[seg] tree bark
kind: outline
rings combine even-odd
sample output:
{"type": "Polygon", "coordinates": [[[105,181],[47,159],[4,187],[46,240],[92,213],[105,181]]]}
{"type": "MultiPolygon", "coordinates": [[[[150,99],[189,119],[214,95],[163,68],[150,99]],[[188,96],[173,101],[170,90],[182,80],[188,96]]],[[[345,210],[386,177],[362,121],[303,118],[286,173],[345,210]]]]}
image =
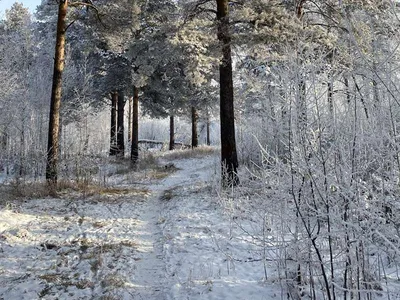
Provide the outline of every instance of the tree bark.
{"type": "Polygon", "coordinates": [[[110,139],[110,156],[115,156],[116,154],[116,132],[117,128],[116,125],[117,109],[118,95],[116,92],[112,92],[111,95],[111,112],[110,139]]]}
{"type": "MultiPolygon", "coordinates": [[[[297,106],[298,128],[304,143],[306,138],[306,132],[308,121],[307,113],[308,115],[307,106],[307,95],[306,77],[302,69],[303,64],[304,64],[301,52],[300,50],[297,51],[298,69],[298,89],[297,106]]],[[[297,8],[296,15],[299,20],[302,20],[303,14],[303,6],[306,1],[304,0],[297,0],[297,8]]]]}
{"type": "Polygon", "coordinates": [[[174,123],[174,117],[172,114],[170,117],[170,137],[169,146],[169,150],[174,150],[175,148],[175,140],[174,123]]]}
{"type": "Polygon", "coordinates": [[[207,146],[210,146],[211,145],[210,136],[210,117],[208,113],[207,112],[206,127],[206,142],[207,146]]]}
{"type": "Polygon", "coordinates": [[[307,113],[306,92],[306,83],[304,79],[303,78],[303,74],[300,74],[300,81],[298,85],[298,104],[297,102],[298,110],[298,119],[299,129],[301,133],[305,136],[308,120],[307,113]]]}
{"type": "Polygon", "coordinates": [[[239,178],[237,174],[238,163],[236,147],[235,130],[234,107],[233,80],[231,48],[231,37],[229,29],[229,21],[228,0],[217,0],[217,18],[219,22],[218,29],[218,38],[222,45],[222,52],[223,56],[220,65],[220,113],[221,135],[221,155],[222,177],[222,183],[225,187],[239,184],[239,178]]]}
{"type": "MultiPolygon", "coordinates": [[[[328,86],[327,95],[327,99],[330,116],[332,119],[334,115],[333,90],[334,88],[334,82],[333,80],[334,76],[333,71],[328,71],[327,78],[327,88],[328,86]]],[[[333,65],[334,55],[333,49],[328,55],[327,58],[330,64],[333,65]]]]}
{"type": "Polygon", "coordinates": [[[7,129],[5,128],[4,127],[1,133],[0,148],[0,149],[2,153],[5,153],[7,150],[7,144],[8,144],[7,142],[8,138],[7,129]]]}
{"type": "Polygon", "coordinates": [[[191,143],[192,148],[198,147],[198,132],[197,128],[198,118],[198,114],[196,108],[192,106],[191,110],[192,128],[192,145],[191,143]]]}
{"type": "Polygon", "coordinates": [[[133,123],[132,117],[132,113],[133,97],[129,97],[128,104],[128,144],[131,143],[132,139],[132,121],[133,123]]]}
{"type": "Polygon", "coordinates": [[[328,89],[327,98],[329,109],[330,116],[333,117],[334,113],[333,95],[333,81],[332,83],[331,78],[329,78],[328,81],[328,89]]]}
{"type": "Polygon", "coordinates": [[[117,156],[121,158],[124,157],[125,146],[124,141],[124,105],[125,107],[124,92],[119,90],[118,94],[118,98],[117,119],[117,156]]]}
{"type": "Polygon", "coordinates": [[[139,147],[138,143],[139,139],[138,133],[139,134],[138,110],[139,104],[139,92],[137,87],[134,87],[133,90],[134,92],[132,110],[132,134],[131,155],[131,160],[133,164],[136,164],[139,158],[139,147]]]}
{"type": "Polygon", "coordinates": [[[347,104],[350,105],[351,103],[351,97],[349,81],[347,75],[344,75],[343,77],[344,81],[346,96],[347,104]]]}
{"type": "Polygon", "coordinates": [[[59,145],[60,110],[62,91],[62,75],[64,67],[65,47],[66,24],[66,20],[68,5],[68,0],[60,0],[59,3],[55,52],[55,56],[53,74],[53,78],[50,109],[49,121],[47,154],[46,173],[46,180],[50,183],[57,183],[57,173],[59,145]]]}

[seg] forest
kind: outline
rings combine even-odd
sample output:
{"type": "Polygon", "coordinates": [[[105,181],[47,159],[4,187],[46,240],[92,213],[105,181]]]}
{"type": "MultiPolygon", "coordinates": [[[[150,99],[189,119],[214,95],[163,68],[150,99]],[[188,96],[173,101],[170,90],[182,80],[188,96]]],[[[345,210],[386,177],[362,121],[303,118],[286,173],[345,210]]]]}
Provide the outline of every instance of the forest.
{"type": "Polygon", "coordinates": [[[310,299],[345,300],[400,299],[400,133],[400,2],[396,0],[43,0],[34,13],[17,1],[0,18],[0,299],[156,299],[255,299],[310,299]]]}

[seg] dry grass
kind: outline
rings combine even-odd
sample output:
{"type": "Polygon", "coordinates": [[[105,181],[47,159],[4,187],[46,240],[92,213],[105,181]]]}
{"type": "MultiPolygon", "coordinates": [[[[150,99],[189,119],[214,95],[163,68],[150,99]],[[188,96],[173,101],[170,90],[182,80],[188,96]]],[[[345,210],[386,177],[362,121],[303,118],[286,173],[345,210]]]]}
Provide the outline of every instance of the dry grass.
{"type": "Polygon", "coordinates": [[[101,228],[105,227],[108,223],[103,221],[97,221],[93,223],[92,222],[92,226],[95,228],[101,228]]]}
{"type": "MultiPolygon", "coordinates": [[[[79,289],[85,289],[93,286],[95,284],[89,280],[85,279],[77,280],[79,281],[74,281],[73,279],[69,278],[65,275],[61,274],[44,274],[42,275],[38,275],[39,279],[43,280],[48,283],[54,284],[60,286],[66,287],[71,286],[75,286],[79,289]]],[[[41,297],[44,297],[47,293],[49,291],[43,290],[39,293],[41,297]]]]}
{"type": "Polygon", "coordinates": [[[49,283],[58,283],[62,281],[62,274],[42,274],[44,275],[39,275],[38,277],[43,280],[49,283]]]}
{"type": "Polygon", "coordinates": [[[101,195],[126,195],[141,196],[146,197],[150,195],[150,191],[148,189],[144,188],[126,188],[108,187],[104,187],[99,189],[98,194],[101,195]]]}
{"type": "Polygon", "coordinates": [[[93,203],[118,203],[122,201],[130,201],[142,202],[152,194],[148,189],[144,188],[123,188],[109,187],[105,187],[98,190],[94,196],[88,199],[93,203]]]}
{"type": "MultiPolygon", "coordinates": [[[[76,198],[83,198],[96,197],[95,201],[106,201],[110,200],[115,201],[115,197],[120,198],[128,196],[142,199],[147,197],[150,195],[150,191],[145,188],[127,188],[109,187],[94,183],[88,184],[90,183],[85,184],[81,182],[62,180],[57,183],[57,185],[50,185],[45,182],[21,183],[12,183],[9,185],[0,185],[0,206],[2,202],[4,206],[5,204],[12,201],[48,198],[64,198],[68,196],[69,200],[72,196],[76,198]]],[[[154,177],[159,176],[166,176],[163,174],[155,174],[154,177]]]]}
{"type": "Polygon", "coordinates": [[[6,202],[9,201],[23,199],[41,198],[50,197],[57,197],[57,189],[44,183],[34,182],[36,183],[29,183],[13,182],[8,185],[0,185],[0,194],[1,196],[0,201],[6,202]]]}
{"type": "Polygon", "coordinates": [[[134,241],[128,240],[122,240],[120,243],[121,246],[129,247],[133,248],[138,247],[138,243],[134,241]]]}
{"type": "Polygon", "coordinates": [[[161,167],[159,168],[150,170],[144,174],[146,179],[155,180],[159,180],[163,179],[167,177],[172,173],[176,171],[176,167],[175,169],[166,169],[161,167]]]}
{"type": "MultiPolygon", "coordinates": [[[[94,182],[90,177],[85,180],[72,180],[64,179],[58,181],[57,185],[50,185],[45,182],[22,182],[17,180],[7,185],[0,185],[0,204],[16,200],[44,198],[50,197],[57,198],[70,197],[74,192],[77,197],[84,198],[95,196],[101,196],[99,201],[106,201],[108,196],[127,195],[132,196],[147,197],[150,193],[145,189],[126,189],[109,187],[105,187],[104,184],[94,182]]],[[[151,180],[160,180],[165,178],[177,170],[175,166],[160,166],[157,161],[158,157],[168,160],[182,159],[196,157],[202,157],[208,155],[214,155],[218,152],[218,148],[207,146],[201,146],[196,148],[163,152],[142,152],[138,164],[132,167],[130,159],[121,159],[115,161],[116,169],[111,175],[119,174],[127,176],[127,182],[141,182],[151,180]]]]}
{"type": "Polygon", "coordinates": [[[116,274],[108,274],[101,282],[101,286],[104,288],[120,288],[124,286],[126,281],[120,276],[116,274]]]}
{"type": "Polygon", "coordinates": [[[203,145],[198,147],[191,149],[173,150],[173,151],[166,152],[162,154],[163,158],[169,160],[184,159],[196,157],[203,157],[209,155],[214,155],[218,153],[219,149],[219,148],[208,146],[203,145]]]}
{"type": "Polygon", "coordinates": [[[92,194],[99,187],[93,184],[92,184],[67,180],[61,180],[55,185],[44,182],[12,182],[8,185],[0,185],[0,192],[3,196],[2,199],[12,200],[41,198],[52,197],[58,198],[65,194],[73,191],[82,193],[86,195],[92,194]]]}
{"type": "Polygon", "coordinates": [[[158,164],[156,154],[155,156],[153,152],[144,151],[146,152],[142,152],[139,158],[138,165],[137,163],[137,167],[139,170],[148,169],[153,169],[158,167],[158,164]]]}
{"type": "Polygon", "coordinates": [[[177,168],[174,165],[170,164],[166,166],[158,164],[156,159],[150,152],[148,155],[149,159],[139,162],[135,169],[136,172],[129,174],[129,178],[127,178],[127,182],[133,183],[142,182],[147,182],[154,180],[161,180],[167,177],[172,173],[176,172],[177,168]]]}
{"type": "Polygon", "coordinates": [[[141,152],[140,157],[137,164],[133,165],[129,159],[125,159],[116,161],[116,170],[109,174],[109,176],[116,175],[125,175],[127,183],[134,183],[152,180],[158,180],[163,179],[168,176],[172,173],[176,171],[176,168],[166,168],[158,163],[158,151],[157,153],[145,151],[146,152],[141,152]]]}
{"type": "Polygon", "coordinates": [[[80,246],[79,250],[86,252],[86,254],[84,258],[90,258],[102,253],[105,253],[119,251],[123,246],[126,247],[134,248],[138,246],[137,242],[136,241],[128,240],[124,240],[117,242],[112,242],[108,243],[106,242],[100,243],[97,241],[92,240],[85,238],[81,238],[73,243],[78,243],[80,246]]]}
{"type": "Polygon", "coordinates": [[[180,187],[175,187],[164,191],[160,198],[161,200],[168,201],[175,197],[177,194],[177,189],[180,187]]]}
{"type": "MultiPolygon", "coordinates": [[[[47,242],[40,244],[41,248],[45,251],[60,251],[62,248],[61,255],[69,255],[75,253],[79,253],[80,259],[89,261],[90,266],[94,270],[102,264],[102,255],[109,253],[113,254],[121,252],[123,247],[130,248],[137,248],[139,243],[135,242],[137,241],[124,239],[126,240],[108,242],[98,241],[86,238],[81,238],[68,243],[47,242]]],[[[52,276],[56,276],[58,274],[52,274],[52,276]]],[[[48,282],[51,278],[47,280],[48,282]]]]}

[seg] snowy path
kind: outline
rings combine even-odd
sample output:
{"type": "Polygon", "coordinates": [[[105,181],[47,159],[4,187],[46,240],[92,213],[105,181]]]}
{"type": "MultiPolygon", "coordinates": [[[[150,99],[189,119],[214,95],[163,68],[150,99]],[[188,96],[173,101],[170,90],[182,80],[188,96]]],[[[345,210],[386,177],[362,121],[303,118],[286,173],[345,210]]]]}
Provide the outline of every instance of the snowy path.
{"type": "Polygon", "coordinates": [[[166,273],[165,272],[165,264],[163,260],[163,237],[162,232],[159,226],[159,217],[161,213],[161,207],[159,198],[160,193],[156,191],[138,210],[138,217],[139,225],[134,234],[137,236],[138,250],[140,257],[136,262],[134,274],[135,299],[144,299],[165,300],[165,295],[168,289],[166,273]]]}
{"type": "Polygon", "coordinates": [[[164,221],[165,195],[177,188],[205,180],[209,175],[199,174],[199,169],[206,164],[208,170],[212,170],[213,159],[190,159],[175,163],[178,170],[167,177],[152,184],[143,186],[124,184],[124,180],[114,179],[118,183],[83,198],[79,195],[69,194],[60,199],[35,199],[11,204],[5,209],[0,210],[0,299],[105,299],[152,299],[156,300],[173,299],[171,293],[172,279],[166,267],[165,250],[164,221]]]}
{"type": "Polygon", "coordinates": [[[170,291],[171,289],[170,276],[172,275],[167,272],[164,259],[164,238],[161,226],[165,220],[161,217],[165,199],[163,198],[174,190],[185,185],[192,185],[197,182],[209,179],[211,174],[203,174],[205,169],[209,170],[213,170],[213,160],[205,159],[206,164],[205,168],[199,161],[191,160],[177,161],[173,164],[179,169],[160,182],[149,187],[153,195],[139,209],[139,214],[138,219],[142,225],[140,229],[138,227],[138,243],[141,245],[139,249],[143,254],[142,259],[137,262],[135,273],[135,284],[137,288],[135,295],[138,299],[152,299],[159,300],[171,299],[170,291]]]}
{"type": "Polygon", "coordinates": [[[119,175],[110,179],[113,183],[101,190],[87,191],[85,197],[72,191],[57,199],[33,199],[22,202],[15,202],[0,210],[0,300],[65,299],[100,300],[195,300],[244,299],[261,300],[282,298],[281,287],[273,277],[271,282],[266,283],[263,279],[264,270],[260,260],[259,252],[223,211],[214,192],[212,192],[218,160],[215,156],[191,158],[169,161],[164,163],[173,163],[177,170],[161,180],[145,181],[143,185],[131,183],[132,173],[119,175]]]}

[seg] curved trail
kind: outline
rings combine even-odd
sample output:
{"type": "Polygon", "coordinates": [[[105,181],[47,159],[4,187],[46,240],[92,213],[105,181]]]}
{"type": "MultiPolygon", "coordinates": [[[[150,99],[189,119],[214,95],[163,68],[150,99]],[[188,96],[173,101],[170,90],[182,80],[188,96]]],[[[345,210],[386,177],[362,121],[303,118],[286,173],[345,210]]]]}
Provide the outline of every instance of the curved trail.
{"type": "MultiPolygon", "coordinates": [[[[165,226],[178,227],[174,215],[179,205],[176,201],[187,188],[197,189],[198,184],[202,185],[211,176],[215,161],[209,157],[177,160],[173,162],[178,169],[167,177],[143,188],[124,181],[122,176],[110,178],[114,183],[88,196],[70,193],[60,198],[32,199],[28,201],[12,203],[11,208],[0,209],[0,299],[14,300],[28,300],[42,298],[49,300],[64,299],[74,299],[91,300],[97,299],[146,300],[162,300],[177,299],[172,291],[177,282],[174,272],[176,258],[171,244],[175,236],[170,235],[165,226]],[[174,194],[172,200],[165,199],[164,195],[172,190],[174,194]]],[[[125,179],[129,181],[130,174],[125,179]]]]}
{"type": "Polygon", "coordinates": [[[178,168],[178,170],[156,184],[151,185],[149,188],[153,195],[139,207],[137,213],[138,225],[136,229],[137,241],[139,245],[138,249],[141,259],[137,261],[133,279],[135,292],[134,295],[139,299],[150,299],[159,300],[172,299],[170,292],[172,284],[171,281],[171,274],[168,274],[166,267],[164,248],[165,238],[161,227],[164,220],[162,217],[165,206],[165,200],[161,199],[165,192],[181,187],[192,186],[201,183],[209,179],[214,168],[212,159],[208,158],[202,159],[190,159],[174,161],[174,165],[178,168]]]}

